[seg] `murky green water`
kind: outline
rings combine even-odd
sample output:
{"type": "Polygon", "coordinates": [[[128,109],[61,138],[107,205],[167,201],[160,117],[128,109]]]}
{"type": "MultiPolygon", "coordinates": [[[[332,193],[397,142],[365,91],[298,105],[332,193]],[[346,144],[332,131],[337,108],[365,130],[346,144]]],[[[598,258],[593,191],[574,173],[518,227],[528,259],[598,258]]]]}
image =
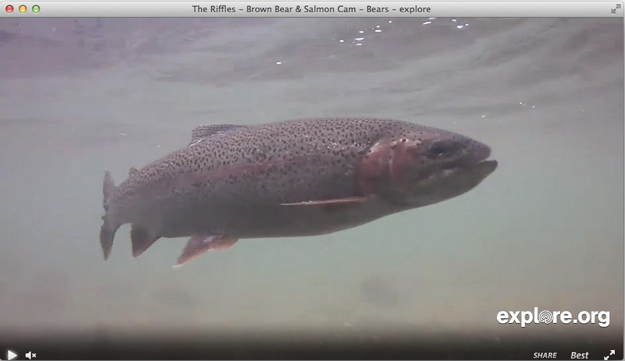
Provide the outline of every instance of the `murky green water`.
{"type": "Polygon", "coordinates": [[[3,20],[0,24],[0,183],[3,193],[0,211],[0,331],[23,332],[46,329],[267,328],[296,327],[365,330],[370,327],[412,327],[416,329],[518,331],[518,326],[497,324],[496,315],[499,310],[528,310],[611,311],[611,326],[605,329],[595,325],[551,325],[565,329],[597,329],[598,336],[623,330],[623,19],[435,19],[427,26],[424,19],[379,19],[258,20],[86,19],[3,20]],[[139,167],[189,143],[191,128],[206,123],[259,123],[304,117],[357,115],[388,117],[454,130],[488,143],[501,167],[471,193],[436,205],[395,215],[348,231],[317,237],[241,241],[227,251],[209,253],[182,269],[171,269],[186,240],[163,238],[138,259],[131,258],[128,225],[119,230],[110,260],[103,262],[98,237],[103,212],[101,189],[104,169],[110,169],[118,183],[125,179],[129,167],[139,167]]]}

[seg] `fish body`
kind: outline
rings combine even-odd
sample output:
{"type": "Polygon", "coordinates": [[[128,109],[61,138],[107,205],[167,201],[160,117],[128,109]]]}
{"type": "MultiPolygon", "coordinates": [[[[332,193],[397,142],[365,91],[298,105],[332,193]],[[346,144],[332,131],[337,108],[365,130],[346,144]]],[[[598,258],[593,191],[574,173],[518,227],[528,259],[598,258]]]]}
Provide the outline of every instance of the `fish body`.
{"type": "Polygon", "coordinates": [[[231,246],[237,239],[248,238],[308,236],[331,233],[364,224],[391,214],[436,203],[459,195],[475,187],[496,168],[498,162],[485,160],[490,156],[490,147],[470,138],[448,131],[390,119],[362,118],[329,118],[297,120],[249,126],[240,126],[223,124],[202,126],[195,129],[189,145],[139,169],[132,168],[126,181],[115,187],[110,173],[106,172],[104,184],[104,221],[100,238],[105,258],[109,256],[115,232],[122,224],[132,223],[131,236],[134,256],[138,256],[159,238],[191,237],[177,263],[181,265],[210,249],[222,249],[231,246]]]}

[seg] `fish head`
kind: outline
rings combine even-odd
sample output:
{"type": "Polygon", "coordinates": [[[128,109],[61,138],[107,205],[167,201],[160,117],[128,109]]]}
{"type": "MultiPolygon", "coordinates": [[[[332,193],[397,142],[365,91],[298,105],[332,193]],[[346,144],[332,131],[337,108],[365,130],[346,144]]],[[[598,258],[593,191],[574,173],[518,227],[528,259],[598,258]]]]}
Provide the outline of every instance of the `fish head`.
{"type": "Polygon", "coordinates": [[[376,194],[390,202],[413,208],[440,202],[460,195],[474,188],[497,168],[497,160],[488,160],[492,152],[489,146],[473,139],[456,133],[429,127],[417,127],[401,133],[399,136],[383,138],[369,148],[359,170],[359,185],[362,192],[368,194],[376,194]]]}

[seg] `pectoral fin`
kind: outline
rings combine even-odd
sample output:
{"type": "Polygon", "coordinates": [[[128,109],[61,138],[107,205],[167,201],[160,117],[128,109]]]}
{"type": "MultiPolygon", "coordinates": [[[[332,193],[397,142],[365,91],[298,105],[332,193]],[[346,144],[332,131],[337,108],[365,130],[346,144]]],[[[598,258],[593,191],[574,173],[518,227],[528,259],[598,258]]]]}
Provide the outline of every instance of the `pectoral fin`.
{"type": "Polygon", "coordinates": [[[233,237],[222,235],[193,235],[188,241],[182,253],[179,257],[177,263],[174,267],[175,268],[183,266],[207,251],[212,250],[223,250],[227,249],[237,242],[238,239],[233,237]]]}
{"type": "Polygon", "coordinates": [[[337,209],[346,208],[357,207],[361,205],[370,200],[373,197],[350,197],[346,198],[334,199],[328,200],[308,201],[293,203],[282,203],[281,206],[298,207],[314,207],[324,209],[337,209]]]}

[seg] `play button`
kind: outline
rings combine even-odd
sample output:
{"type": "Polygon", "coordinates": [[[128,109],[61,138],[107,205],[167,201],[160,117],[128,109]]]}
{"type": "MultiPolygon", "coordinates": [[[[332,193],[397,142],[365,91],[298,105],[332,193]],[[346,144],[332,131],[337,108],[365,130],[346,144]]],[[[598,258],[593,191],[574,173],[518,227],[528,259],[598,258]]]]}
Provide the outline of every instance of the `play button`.
{"type": "Polygon", "coordinates": [[[7,356],[7,360],[12,360],[16,358],[17,356],[17,355],[14,351],[10,350],[7,350],[6,354],[7,356]]]}

